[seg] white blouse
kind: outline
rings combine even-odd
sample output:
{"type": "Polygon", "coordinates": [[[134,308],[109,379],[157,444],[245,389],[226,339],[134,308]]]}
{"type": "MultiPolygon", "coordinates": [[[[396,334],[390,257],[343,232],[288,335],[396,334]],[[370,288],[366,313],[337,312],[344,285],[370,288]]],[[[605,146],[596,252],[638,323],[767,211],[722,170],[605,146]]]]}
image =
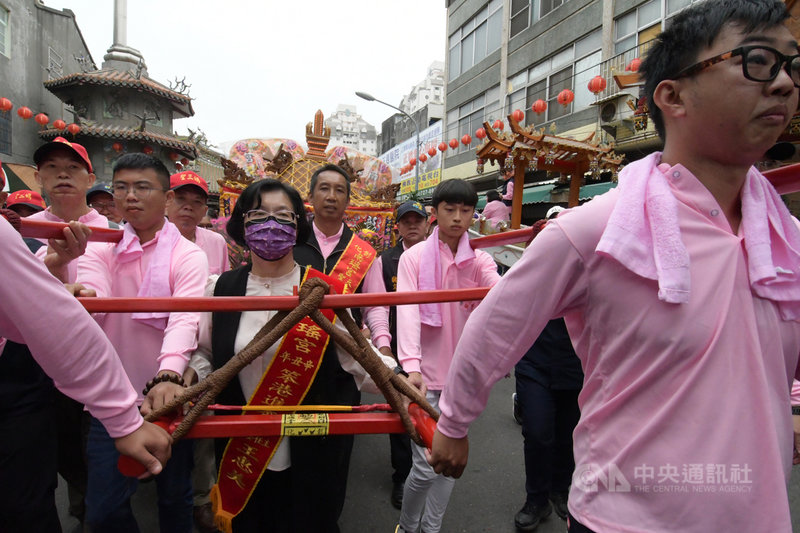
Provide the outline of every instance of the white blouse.
{"type": "MultiPolygon", "coordinates": [[[[298,264],[286,275],[276,278],[262,278],[250,272],[247,282],[245,296],[291,296],[295,286],[299,287],[301,270],[298,264]]],[[[211,312],[201,314],[199,329],[198,347],[191,359],[189,365],[197,374],[200,381],[213,371],[211,339],[212,319],[211,312]]],[[[239,377],[243,394],[247,398],[251,397],[272,360],[281,342],[276,342],[250,364],[241,370],[239,377]]],[[[242,313],[234,345],[234,353],[240,352],[275,314],[275,310],[247,311],[242,313]]],[[[360,364],[356,362],[348,352],[335,343],[336,352],[340,364],[344,370],[353,375],[359,390],[376,394],[380,392],[376,385],[360,364]]],[[[289,447],[290,439],[283,438],[267,469],[280,472],[291,466],[289,447]]],[[[213,296],[218,275],[209,277],[205,290],[205,296],[213,296]]],[[[393,358],[381,354],[373,345],[373,350],[389,368],[393,368],[397,365],[393,358]]],[[[347,334],[345,327],[337,320],[334,325],[347,334]]]]}

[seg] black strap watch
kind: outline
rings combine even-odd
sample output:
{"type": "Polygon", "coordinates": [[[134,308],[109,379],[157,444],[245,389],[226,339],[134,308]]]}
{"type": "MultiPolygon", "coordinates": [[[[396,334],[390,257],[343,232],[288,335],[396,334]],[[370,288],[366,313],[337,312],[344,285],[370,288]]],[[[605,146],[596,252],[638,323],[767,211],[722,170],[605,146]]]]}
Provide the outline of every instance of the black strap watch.
{"type": "Polygon", "coordinates": [[[792,409],[792,415],[799,416],[800,416],[800,405],[794,405],[790,408],[792,409]]]}
{"type": "Polygon", "coordinates": [[[400,365],[397,365],[393,370],[393,372],[397,375],[402,375],[408,379],[409,375],[400,365]]]}

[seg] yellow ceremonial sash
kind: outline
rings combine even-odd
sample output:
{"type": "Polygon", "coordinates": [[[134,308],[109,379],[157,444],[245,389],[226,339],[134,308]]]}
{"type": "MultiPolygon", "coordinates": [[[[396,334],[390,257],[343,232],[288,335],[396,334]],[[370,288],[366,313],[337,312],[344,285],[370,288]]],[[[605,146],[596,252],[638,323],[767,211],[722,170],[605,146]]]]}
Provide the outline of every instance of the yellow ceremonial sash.
{"type": "MultiPolygon", "coordinates": [[[[313,432],[306,428],[298,433],[294,424],[288,423],[282,427],[282,435],[277,437],[237,437],[229,439],[219,469],[217,484],[212,489],[211,495],[217,527],[228,533],[232,532],[232,520],[245,506],[284,436],[297,434],[310,435],[323,435],[327,433],[325,421],[315,422],[318,414],[286,415],[287,421],[300,416],[304,424],[313,423],[313,432]]],[[[247,405],[298,405],[303,401],[315,378],[330,339],[329,335],[310,318],[306,316],[285,335],[273,359],[251,397],[247,405]]],[[[337,294],[352,293],[359,286],[376,255],[375,250],[367,243],[354,235],[329,276],[311,268],[307,268],[303,283],[310,278],[320,278],[327,282],[337,294]]],[[[332,322],[336,319],[333,309],[321,309],[322,314],[332,322]]]]}

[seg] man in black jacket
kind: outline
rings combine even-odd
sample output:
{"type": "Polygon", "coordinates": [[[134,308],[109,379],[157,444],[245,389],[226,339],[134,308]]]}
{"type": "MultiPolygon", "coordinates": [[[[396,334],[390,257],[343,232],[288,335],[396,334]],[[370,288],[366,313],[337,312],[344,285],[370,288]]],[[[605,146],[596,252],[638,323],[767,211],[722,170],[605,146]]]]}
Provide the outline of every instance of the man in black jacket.
{"type": "MultiPolygon", "coordinates": [[[[399,206],[396,213],[396,227],[401,240],[393,247],[383,252],[378,260],[382,269],[384,284],[387,291],[395,292],[397,287],[397,271],[401,254],[407,249],[416,244],[425,240],[428,226],[427,213],[422,205],[416,201],[408,201],[399,206]]],[[[404,483],[411,467],[411,450],[409,437],[405,434],[390,434],[391,463],[394,470],[392,477],[393,485],[391,497],[391,504],[399,510],[402,506],[404,483]]],[[[397,353],[396,338],[396,306],[391,306],[389,313],[389,324],[392,337],[391,348],[393,354],[397,353]]]]}

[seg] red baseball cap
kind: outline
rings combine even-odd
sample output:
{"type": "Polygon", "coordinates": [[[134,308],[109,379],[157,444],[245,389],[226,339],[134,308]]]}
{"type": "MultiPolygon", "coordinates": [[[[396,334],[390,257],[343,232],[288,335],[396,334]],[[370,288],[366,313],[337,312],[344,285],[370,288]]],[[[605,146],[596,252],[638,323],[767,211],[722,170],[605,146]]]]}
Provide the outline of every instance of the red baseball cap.
{"type": "Polygon", "coordinates": [[[184,186],[191,185],[200,188],[207,196],[209,191],[207,182],[203,178],[193,171],[185,171],[174,174],[170,178],[170,189],[173,190],[184,186]]]}
{"type": "Polygon", "coordinates": [[[33,156],[34,161],[38,167],[45,158],[53,149],[65,147],[72,150],[86,165],[89,172],[93,173],[92,165],[85,147],[77,143],[73,143],[62,137],[56,137],[54,140],[39,147],[36,151],[33,156]]]}
{"type": "Polygon", "coordinates": [[[25,205],[37,210],[41,211],[45,209],[46,205],[41,195],[35,191],[27,190],[19,190],[12,193],[7,197],[6,206],[9,208],[14,205],[25,205]]]}

